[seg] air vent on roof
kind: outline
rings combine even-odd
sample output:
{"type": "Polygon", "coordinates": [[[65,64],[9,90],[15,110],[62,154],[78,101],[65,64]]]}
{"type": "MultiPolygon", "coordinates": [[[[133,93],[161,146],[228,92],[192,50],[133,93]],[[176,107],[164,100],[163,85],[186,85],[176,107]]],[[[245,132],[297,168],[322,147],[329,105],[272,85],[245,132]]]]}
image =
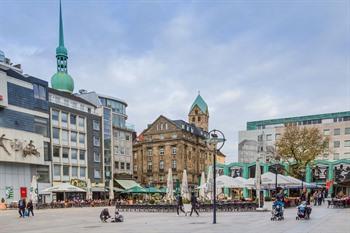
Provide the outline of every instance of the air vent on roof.
{"type": "Polygon", "coordinates": [[[87,92],[88,91],[84,89],[80,89],[79,92],[81,94],[86,94],[87,92]]]}

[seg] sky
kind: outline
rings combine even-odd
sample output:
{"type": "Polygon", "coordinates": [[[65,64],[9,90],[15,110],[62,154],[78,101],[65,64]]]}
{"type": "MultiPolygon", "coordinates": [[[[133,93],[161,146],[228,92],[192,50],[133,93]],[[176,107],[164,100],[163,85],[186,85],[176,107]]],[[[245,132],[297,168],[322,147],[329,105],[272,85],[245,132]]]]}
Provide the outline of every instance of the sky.
{"type": "MultiPolygon", "coordinates": [[[[238,131],[245,130],[247,121],[315,114],[350,110],[350,0],[319,0],[315,1],[301,0],[285,1],[281,0],[211,1],[206,0],[188,1],[159,1],[75,0],[62,0],[65,45],[68,50],[68,71],[75,81],[75,91],[83,89],[117,97],[127,101],[128,122],[134,124],[138,134],[161,114],[173,120],[186,119],[189,109],[199,91],[209,107],[209,128],[222,130],[228,140],[222,150],[228,156],[226,161],[237,161],[238,131]]],[[[58,22],[59,0],[0,0],[0,49],[15,63],[21,63],[25,73],[49,81],[56,70],[55,49],[58,43],[58,22]]]]}

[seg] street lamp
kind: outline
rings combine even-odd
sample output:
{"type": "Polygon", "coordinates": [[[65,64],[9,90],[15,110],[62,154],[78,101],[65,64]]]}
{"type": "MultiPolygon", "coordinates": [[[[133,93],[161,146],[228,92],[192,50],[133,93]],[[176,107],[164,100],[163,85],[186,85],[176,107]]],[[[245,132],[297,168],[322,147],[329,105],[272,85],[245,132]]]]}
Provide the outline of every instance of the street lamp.
{"type": "Polygon", "coordinates": [[[208,141],[207,146],[211,151],[212,147],[214,151],[213,172],[213,219],[213,224],[216,224],[216,159],[217,153],[224,145],[226,140],[223,133],[221,131],[214,129],[215,130],[211,130],[208,134],[207,143],[208,141]]]}

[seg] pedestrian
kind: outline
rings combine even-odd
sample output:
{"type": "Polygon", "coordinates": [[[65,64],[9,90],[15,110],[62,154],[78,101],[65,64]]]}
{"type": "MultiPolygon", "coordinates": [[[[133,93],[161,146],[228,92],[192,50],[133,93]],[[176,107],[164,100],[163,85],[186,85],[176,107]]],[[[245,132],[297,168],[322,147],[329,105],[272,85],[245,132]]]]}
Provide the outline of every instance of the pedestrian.
{"type": "Polygon", "coordinates": [[[318,204],[320,207],[322,204],[323,198],[323,194],[321,190],[319,190],[318,195],[318,200],[317,198],[318,204]]]}
{"type": "Polygon", "coordinates": [[[181,195],[179,193],[176,198],[177,210],[177,216],[179,216],[179,210],[184,213],[185,213],[185,216],[187,216],[187,214],[184,210],[183,200],[181,195]]]}
{"type": "Polygon", "coordinates": [[[318,191],[316,190],[313,195],[314,201],[314,206],[317,206],[318,202],[318,191]]]}
{"type": "Polygon", "coordinates": [[[111,217],[107,208],[105,208],[101,211],[100,216],[100,220],[103,222],[107,222],[107,219],[111,217]]]}
{"type": "Polygon", "coordinates": [[[24,198],[22,200],[21,198],[18,202],[18,209],[19,209],[18,211],[20,215],[20,217],[23,217],[24,219],[25,215],[26,202],[24,198]]]}
{"type": "Polygon", "coordinates": [[[190,216],[192,216],[193,210],[197,215],[198,217],[199,215],[199,214],[197,210],[197,203],[198,205],[197,197],[196,197],[194,192],[192,192],[191,197],[191,209],[190,216]]]}
{"type": "Polygon", "coordinates": [[[32,216],[34,216],[33,207],[33,203],[31,199],[27,204],[28,217],[29,217],[31,212],[32,216]]]}

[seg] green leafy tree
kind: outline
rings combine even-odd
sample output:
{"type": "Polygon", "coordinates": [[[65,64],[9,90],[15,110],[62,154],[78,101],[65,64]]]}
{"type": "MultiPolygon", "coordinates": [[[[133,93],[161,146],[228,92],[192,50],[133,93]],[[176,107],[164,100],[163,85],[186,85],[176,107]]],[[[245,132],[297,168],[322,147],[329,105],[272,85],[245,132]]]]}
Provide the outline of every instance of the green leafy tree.
{"type": "Polygon", "coordinates": [[[295,177],[302,178],[304,172],[307,165],[311,165],[314,160],[318,156],[323,154],[329,150],[329,138],[323,136],[322,132],[316,127],[300,127],[291,125],[287,126],[283,134],[280,139],[276,143],[276,150],[277,154],[276,157],[283,160],[289,164],[290,173],[295,177]]]}

